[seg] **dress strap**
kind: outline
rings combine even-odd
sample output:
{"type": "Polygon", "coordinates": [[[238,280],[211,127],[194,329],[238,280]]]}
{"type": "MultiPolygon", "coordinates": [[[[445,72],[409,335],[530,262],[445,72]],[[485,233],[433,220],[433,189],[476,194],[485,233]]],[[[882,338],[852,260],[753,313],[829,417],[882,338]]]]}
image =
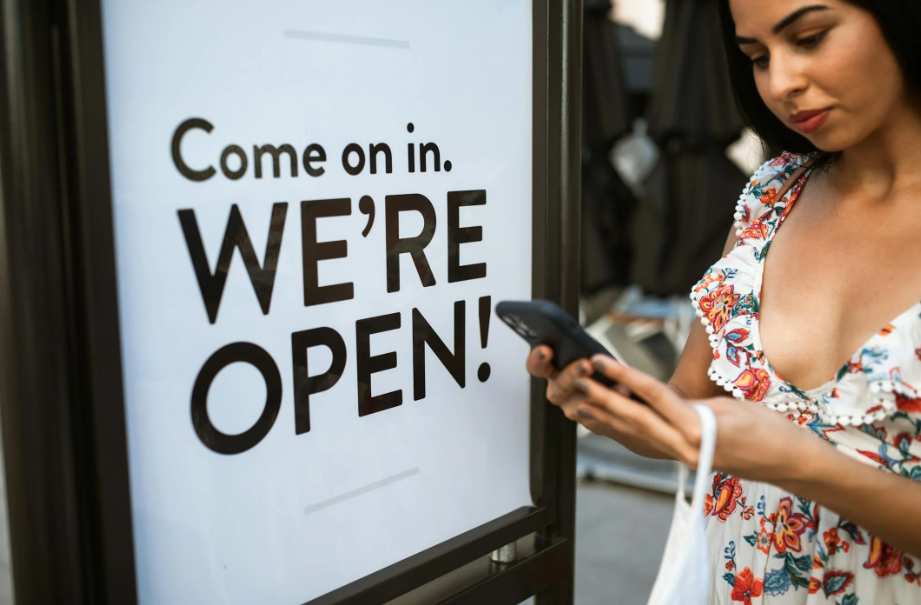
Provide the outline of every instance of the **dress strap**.
{"type": "Polygon", "coordinates": [[[805,172],[811,168],[815,164],[816,160],[815,158],[811,158],[802,166],[789,177],[777,194],[776,199],[782,199],[793,185],[802,177],[805,172]]]}

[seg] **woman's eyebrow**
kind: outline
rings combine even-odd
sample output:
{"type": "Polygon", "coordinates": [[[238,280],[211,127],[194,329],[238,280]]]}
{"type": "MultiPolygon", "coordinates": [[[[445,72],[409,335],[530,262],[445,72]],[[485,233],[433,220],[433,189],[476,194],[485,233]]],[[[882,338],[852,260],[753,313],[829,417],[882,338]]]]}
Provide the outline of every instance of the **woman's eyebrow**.
{"type": "MultiPolygon", "coordinates": [[[[829,7],[822,5],[811,5],[799,9],[790,14],[775,25],[772,29],[772,33],[777,34],[785,29],[807,14],[812,12],[828,10],[829,7]]],[[[751,44],[758,43],[757,38],[752,38],[736,36],[735,41],[737,45],[751,44]]]]}

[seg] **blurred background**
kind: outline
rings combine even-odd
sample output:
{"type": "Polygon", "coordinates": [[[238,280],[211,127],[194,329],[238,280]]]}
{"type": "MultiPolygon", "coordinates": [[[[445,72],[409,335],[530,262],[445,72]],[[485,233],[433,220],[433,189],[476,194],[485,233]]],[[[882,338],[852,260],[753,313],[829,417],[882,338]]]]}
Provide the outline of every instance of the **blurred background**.
{"type": "MultiPolygon", "coordinates": [[[[696,316],[688,297],[692,286],[719,257],[732,224],[735,205],[750,174],[772,153],[744,126],[735,110],[719,37],[716,0],[584,0],[582,201],[583,205],[580,320],[588,331],[625,362],[665,381],[671,376],[696,316]]],[[[576,604],[645,603],[657,573],[671,519],[677,463],[643,459],[608,439],[580,430],[578,458],[576,604]]]]}

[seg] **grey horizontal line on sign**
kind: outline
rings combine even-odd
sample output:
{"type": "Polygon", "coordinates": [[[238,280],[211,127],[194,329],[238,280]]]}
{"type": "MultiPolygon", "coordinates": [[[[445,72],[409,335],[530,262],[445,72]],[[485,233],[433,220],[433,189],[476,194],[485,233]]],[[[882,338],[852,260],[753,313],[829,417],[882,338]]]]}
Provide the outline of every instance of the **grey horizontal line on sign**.
{"type": "Polygon", "coordinates": [[[351,499],[418,474],[420,471],[419,466],[350,491],[312,505],[305,508],[304,515],[308,515],[318,511],[341,503],[351,499]]]}
{"type": "Polygon", "coordinates": [[[312,31],[287,29],[283,31],[286,38],[353,44],[394,48],[410,49],[410,41],[339,34],[312,31]]]}

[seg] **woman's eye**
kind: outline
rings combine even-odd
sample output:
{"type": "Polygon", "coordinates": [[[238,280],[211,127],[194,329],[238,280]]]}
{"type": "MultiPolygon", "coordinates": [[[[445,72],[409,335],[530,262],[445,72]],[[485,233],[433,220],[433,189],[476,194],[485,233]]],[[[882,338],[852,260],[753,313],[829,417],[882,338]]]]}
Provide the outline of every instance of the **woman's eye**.
{"type": "Polygon", "coordinates": [[[797,41],[797,45],[803,48],[812,48],[816,46],[821,42],[825,35],[825,31],[821,33],[817,34],[803,38],[797,41]]]}
{"type": "Polygon", "coordinates": [[[754,67],[760,70],[767,69],[769,61],[769,57],[766,55],[758,57],[752,58],[751,61],[754,67]]]}

